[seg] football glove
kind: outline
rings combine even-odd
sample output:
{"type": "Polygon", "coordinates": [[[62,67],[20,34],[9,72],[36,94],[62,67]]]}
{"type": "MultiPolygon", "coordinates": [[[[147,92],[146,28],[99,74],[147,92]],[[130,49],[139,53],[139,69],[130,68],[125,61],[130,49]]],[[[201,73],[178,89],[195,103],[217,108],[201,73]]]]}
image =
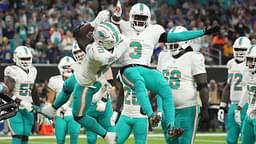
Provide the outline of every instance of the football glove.
{"type": "Polygon", "coordinates": [[[227,104],[223,102],[221,102],[220,105],[220,107],[218,111],[217,118],[220,122],[224,123],[224,116],[227,111],[226,108],[227,104]]]}
{"type": "Polygon", "coordinates": [[[152,114],[154,115],[150,117],[150,122],[152,125],[152,127],[158,127],[159,124],[161,120],[161,116],[157,114],[152,114]]]}
{"type": "Polygon", "coordinates": [[[181,136],[183,134],[184,130],[181,128],[169,127],[168,130],[168,135],[173,139],[174,139],[181,136]]]}
{"type": "Polygon", "coordinates": [[[21,100],[20,102],[20,106],[26,108],[24,109],[28,109],[26,110],[30,112],[33,110],[32,105],[31,103],[21,100]]]}

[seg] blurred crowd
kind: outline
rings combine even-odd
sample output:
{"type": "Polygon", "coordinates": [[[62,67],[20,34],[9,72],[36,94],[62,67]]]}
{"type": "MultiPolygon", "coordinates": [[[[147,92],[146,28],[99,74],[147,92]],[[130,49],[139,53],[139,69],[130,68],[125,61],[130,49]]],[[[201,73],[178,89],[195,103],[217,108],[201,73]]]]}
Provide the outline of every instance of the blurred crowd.
{"type": "MultiPolygon", "coordinates": [[[[98,11],[110,7],[114,0],[26,0],[14,0],[16,1],[0,0],[0,59],[2,63],[11,63],[12,59],[13,51],[17,45],[26,45],[32,49],[34,58],[33,59],[34,63],[57,63],[60,58],[64,55],[71,55],[72,43],[74,39],[72,33],[73,28],[84,22],[88,22],[94,19],[98,11]]],[[[206,26],[221,25],[221,32],[211,37],[203,37],[198,39],[192,40],[192,45],[195,50],[201,52],[205,55],[207,64],[226,64],[227,60],[232,57],[232,46],[233,42],[238,36],[245,35],[251,38],[252,42],[256,43],[256,0],[215,0],[213,1],[207,0],[126,0],[121,0],[123,11],[123,18],[128,20],[128,14],[130,6],[139,1],[143,2],[150,6],[152,14],[152,23],[162,24],[167,31],[172,27],[178,25],[182,25],[190,29],[194,29],[205,28],[206,26]]],[[[157,49],[154,54],[153,61],[155,64],[158,55],[161,50],[157,49]]]]}

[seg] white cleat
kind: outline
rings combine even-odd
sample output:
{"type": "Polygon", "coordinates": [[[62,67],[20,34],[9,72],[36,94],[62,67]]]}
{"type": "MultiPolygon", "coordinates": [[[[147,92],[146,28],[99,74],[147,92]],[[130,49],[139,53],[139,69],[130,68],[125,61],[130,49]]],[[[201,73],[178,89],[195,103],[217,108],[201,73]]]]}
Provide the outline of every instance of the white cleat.
{"type": "Polygon", "coordinates": [[[106,137],[105,135],[104,139],[108,144],[116,144],[116,133],[114,132],[107,132],[106,137]]]}

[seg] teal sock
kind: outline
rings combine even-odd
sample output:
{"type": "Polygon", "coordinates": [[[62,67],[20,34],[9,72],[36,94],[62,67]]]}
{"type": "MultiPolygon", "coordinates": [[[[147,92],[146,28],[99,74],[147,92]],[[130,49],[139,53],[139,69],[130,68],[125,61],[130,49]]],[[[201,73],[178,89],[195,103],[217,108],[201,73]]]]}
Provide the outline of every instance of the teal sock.
{"type": "Polygon", "coordinates": [[[107,131],[92,117],[87,115],[85,116],[84,116],[80,119],[77,121],[82,125],[80,126],[84,126],[87,129],[91,131],[96,133],[102,137],[104,137],[105,136],[107,131]]]}

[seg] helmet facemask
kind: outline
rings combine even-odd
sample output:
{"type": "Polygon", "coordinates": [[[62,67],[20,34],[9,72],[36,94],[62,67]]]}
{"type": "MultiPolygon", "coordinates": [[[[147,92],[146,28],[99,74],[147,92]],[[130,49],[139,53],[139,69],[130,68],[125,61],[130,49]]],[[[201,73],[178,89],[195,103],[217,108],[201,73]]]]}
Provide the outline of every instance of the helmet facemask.
{"type": "Polygon", "coordinates": [[[73,58],[69,57],[70,56],[66,56],[62,58],[59,63],[58,66],[59,71],[61,75],[65,78],[67,78],[72,75],[73,71],[72,66],[73,63],[74,65],[74,61],[73,58]]]}
{"type": "Polygon", "coordinates": [[[13,60],[16,64],[17,65],[21,67],[22,69],[27,70],[32,66],[32,55],[29,48],[25,46],[19,46],[15,49],[14,54],[14,56],[13,60]]]}
{"type": "Polygon", "coordinates": [[[132,28],[137,31],[139,32],[143,31],[149,26],[151,18],[151,14],[150,10],[148,6],[142,3],[138,3],[134,5],[133,5],[129,13],[129,20],[132,28]]]}
{"type": "Polygon", "coordinates": [[[148,16],[144,15],[132,15],[133,19],[132,17],[132,26],[135,30],[139,31],[143,31],[145,28],[146,30],[146,28],[149,24],[148,20],[149,18],[148,16]]]}
{"type": "Polygon", "coordinates": [[[80,61],[78,62],[83,61],[81,60],[85,57],[85,53],[80,49],[78,49],[73,51],[72,52],[74,57],[76,61],[80,61]]]}
{"type": "Polygon", "coordinates": [[[180,53],[180,52],[184,50],[178,43],[166,43],[167,49],[170,50],[171,54],[174,56],[175,56],[180,53]]]}
{"type": "Polygon", "coordinates": [[[238,37],[235,41],[233,45],[233,54],[235,59],[239,61],[244,61],[247,50],[248,49],[251,47],[251,41],[249,40],[250,39],[244,36],[240,36],[242,37],[238,37]]]}
{"type": "Polygon", "coordinates": [[[245,60],[245,56],[246,54],[247,48],[234,48],[234,56],[236,60],[240,61],[244,61],[245,60]]]}
{"type": "Polygon", "coordinates": [[[249,71],[252,72],[256,72],[256,57],[246,57],[246,65],[249,71]]]}

